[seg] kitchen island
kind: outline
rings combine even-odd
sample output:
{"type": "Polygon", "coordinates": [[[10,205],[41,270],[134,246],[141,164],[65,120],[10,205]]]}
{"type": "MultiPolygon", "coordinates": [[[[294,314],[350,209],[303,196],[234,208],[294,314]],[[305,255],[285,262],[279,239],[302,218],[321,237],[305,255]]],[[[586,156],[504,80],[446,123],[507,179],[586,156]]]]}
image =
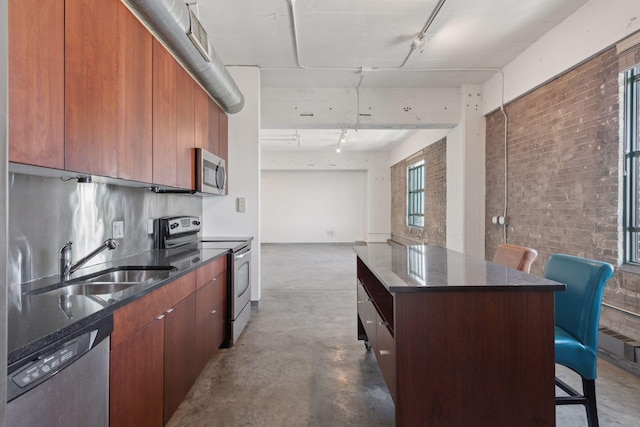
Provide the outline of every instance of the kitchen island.
{"type": "Polygon", "coordinates": [[[425,245],[406,246],[391,243],[354,247],[357,254],[357,272],[358,338],[364,340],[367,347],[373,349],[396,407],[396,426],[555,426],[554,345],[554,292],[565,290],[562,284],[443,248],[425,245]]]}

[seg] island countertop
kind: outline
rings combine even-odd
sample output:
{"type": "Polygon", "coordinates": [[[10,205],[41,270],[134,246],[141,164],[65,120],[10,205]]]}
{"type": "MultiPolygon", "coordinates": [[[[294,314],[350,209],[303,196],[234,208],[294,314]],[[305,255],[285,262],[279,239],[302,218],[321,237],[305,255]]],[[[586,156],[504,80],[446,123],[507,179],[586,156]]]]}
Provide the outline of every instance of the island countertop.
{"type": "Polygon", "coordinates": [[[365,246],[355,246],[354,249],[358,257],[391,293],[405,292],[488,291],[540,290],[553,291],[564,291],[565,285],[542,277],[508,268],[498,264],[441,247],[426,245],[403,245],[391,242],[387,244],[372,244],[365,246]]]}

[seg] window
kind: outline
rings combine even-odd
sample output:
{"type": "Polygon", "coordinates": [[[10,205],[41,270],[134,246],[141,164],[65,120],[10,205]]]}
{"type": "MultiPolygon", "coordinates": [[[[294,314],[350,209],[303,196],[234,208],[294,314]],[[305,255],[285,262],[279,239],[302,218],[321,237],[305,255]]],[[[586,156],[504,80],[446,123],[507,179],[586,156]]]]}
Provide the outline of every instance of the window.
{"type": "Polygon", "coordinates": [[[424,191],[425,187],[424,176],[424,161],[420,161],[409,166],[407,170],[407,225],[413,227],[424,227],[424,191]]]}
{"type": "Polygon", "coordinates": [[[640,65],[624,73],[624,132],[625,154],[625,174],[624,178],[625,198],[624,220],[625,230],[625,262],[640,264],[640,143],[639,139],[640,129],[640,65]]]}

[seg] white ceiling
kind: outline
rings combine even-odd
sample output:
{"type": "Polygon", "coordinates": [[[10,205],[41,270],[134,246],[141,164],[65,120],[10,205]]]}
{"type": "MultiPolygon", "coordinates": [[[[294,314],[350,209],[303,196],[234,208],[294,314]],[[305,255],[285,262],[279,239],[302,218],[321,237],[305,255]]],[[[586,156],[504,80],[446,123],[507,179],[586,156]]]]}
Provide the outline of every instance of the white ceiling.
{"type": "MultiPolygon", "coordinates": [[[[355,88],[362,77],[361,88],[454,88],[466,83],[479,84],[490,78],[493,72],[472,70],[478,68],[502,68],[534,42],[585,4],[589,0],[446,0],[426,32],[427,43],[422,53],[414,49],[403,68],[399,68],[409,53],[412,42],[426,24],[439,0],[290,0],[200,0],[198,6],[201,20],[217,54],[226,66],[243,65],[260,67],[262,87],[315,88],[355,88]],[[461,69],[465,71],[430,71],[434,69],[461,69]],[[296,52],[296,38],[299,56],[296,52]]],[[[302,140],[299,149],[318,149],[327,145],[332,137],[337,142],[340,129],[331,131],[299,130],[302,140]]],[[[366,139],[373,146],[380,148],[382,138],[389,137],[389,145],[397,144],[397,131],[359,130],[359,137],[372,132],[366,139]]],[[[287,131],[265,131],[262,143],[265,147],[284,148],[273,140],[276,134],[286,135],[287,131]]]]}

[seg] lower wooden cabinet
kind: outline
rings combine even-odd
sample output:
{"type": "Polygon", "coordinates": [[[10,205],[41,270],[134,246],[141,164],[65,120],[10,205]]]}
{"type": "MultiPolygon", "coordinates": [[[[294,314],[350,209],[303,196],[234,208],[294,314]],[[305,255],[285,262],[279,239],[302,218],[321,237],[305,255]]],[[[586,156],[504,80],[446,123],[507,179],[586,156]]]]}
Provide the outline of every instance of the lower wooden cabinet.
{"type": "Polygon", "coordinates": [[[164,319],[156,319],[115,347],[111,349],[110,360],[110,425],[120,427],[163,426],[163,388],[164,366],[164,319]]]}
{"type": "Polygon", "coordinates": [[[164,359],[165,366],[164,371],[164,423],[166,424],[186,396],[200,371],[194,366],[193,357],[195,346],[195,316],[196,294],[194,293],[182,301],[167,313],[164,320],[165,324],[164,359]]]}
{"type": "Polygon", "coordinates": [[[226,303],[226,270],[197,290],[196,295],[196,358],[195,362],[198,372],[202,370],[225,339],[227,314],[226,303]]]}
{"type": "Polygon", "coordinates": [[[227,328],[227,282],[226,255],[204,265],[197,270],[173,281],[114,312],[114,330],[111,337],[110,408],[110,425],[114,427],[129,426],[162,426],[167,423],[187,394],[204,366],[226,338],[227,328]]]}

